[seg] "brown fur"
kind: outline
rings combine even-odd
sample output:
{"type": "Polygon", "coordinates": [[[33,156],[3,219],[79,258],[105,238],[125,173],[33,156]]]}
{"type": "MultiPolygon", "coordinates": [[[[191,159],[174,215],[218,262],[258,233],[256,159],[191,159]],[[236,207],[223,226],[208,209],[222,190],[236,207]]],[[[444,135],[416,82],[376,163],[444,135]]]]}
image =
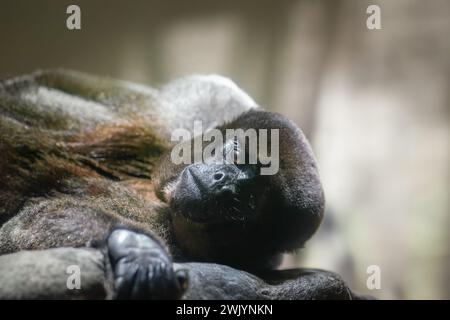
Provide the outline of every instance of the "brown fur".
{"type": "MultiPolygon", "coordinates": [[[[0,82],[0,253],[65,246],[102,246],[113,229],[123,227],[146,234],[168,245],[177,258],[219,262],[245,267],[265,267],[267,262],[284,251],[297,249],[315,232],[322,218],[324,202],[322,190],[313,155],[307,140],[295,125],[280,115],[257,110],[256,103],[229,80],[214,76],[198,76],[177,80],[157,91],[149,88],[68,71],[49,71],[0,82]],[[178,177],[185,165],[175,165],[168,160],[170,148],[168,132],[177,127],[191,128],[194,120],[202,120],[205,128],[280,128],[280,173],[263,179],[261,191],[251,189],[254,198],[262,199],[254,216],[243,223],[238,219],[210,225],[196,224],[183,218],[186,208],[173,208],[171,199],[163,196],[165,187],[178,177]]],[[[205,212],[219,215],[227,209],[223,204],[216,212],[206,208],[205,212]]]]}

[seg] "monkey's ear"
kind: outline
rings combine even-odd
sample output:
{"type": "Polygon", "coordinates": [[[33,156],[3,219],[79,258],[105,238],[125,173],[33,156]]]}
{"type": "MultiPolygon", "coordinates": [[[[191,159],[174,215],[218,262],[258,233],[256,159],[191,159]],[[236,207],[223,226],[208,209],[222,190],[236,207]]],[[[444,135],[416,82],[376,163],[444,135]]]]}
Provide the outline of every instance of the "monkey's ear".
{"type": "Polygon", "coordinates": [[[177,165],[173,163],[170,156],[170,152],[169,152],[161,158],[152,173],[151,179],[153,184],[156,197],[162,201],[167,203],[170,198],[172,190],[171,189],[175,181],[182,171],[185,166],[184,164],[177,165]]]}

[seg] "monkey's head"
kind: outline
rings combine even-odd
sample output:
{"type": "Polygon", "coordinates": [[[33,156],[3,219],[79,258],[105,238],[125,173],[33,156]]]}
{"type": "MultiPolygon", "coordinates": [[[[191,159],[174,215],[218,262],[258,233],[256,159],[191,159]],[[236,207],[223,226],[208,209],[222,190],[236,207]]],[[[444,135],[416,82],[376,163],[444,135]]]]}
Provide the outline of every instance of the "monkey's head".
{"type": "Polygon", "coordinates": [[[218,127],[215,132],[208,131],[179,145],[161,161],[161,166],[154,178],[157,196],[169,205],[174,225],[175,235],[185,248],[195,256],[200,259],[206,250],[209,258],[212,250],[222,256],[233,252],[237,255],[246,255],[250,251],[270,255],[297,248],[302,245],[317,229],[322,218],[324,206],[324,197],[315,162],[310,146],[301,131],[295,124],[279,114],[252,110],[243,114],[231,122],[218,127]],[[174,164],[174,154],[178,155],[180,150],[188,154],[189,164],[174,164]]]}

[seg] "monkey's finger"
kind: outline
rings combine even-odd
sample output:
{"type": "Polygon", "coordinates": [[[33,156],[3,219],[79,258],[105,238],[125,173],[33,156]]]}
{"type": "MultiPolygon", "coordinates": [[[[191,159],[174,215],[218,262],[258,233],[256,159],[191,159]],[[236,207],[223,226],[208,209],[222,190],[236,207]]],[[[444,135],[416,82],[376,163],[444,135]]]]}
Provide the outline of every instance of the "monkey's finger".
{"type": "Polygon", "coordinates": [[[114,283],[114,287],[116,294],[116,299],[130,299],[131,291],[136,277],[138,273],[139,266],[135,264],[119,264],[121,269],[118,273],[119,275],[115,279],[114,283]]]}

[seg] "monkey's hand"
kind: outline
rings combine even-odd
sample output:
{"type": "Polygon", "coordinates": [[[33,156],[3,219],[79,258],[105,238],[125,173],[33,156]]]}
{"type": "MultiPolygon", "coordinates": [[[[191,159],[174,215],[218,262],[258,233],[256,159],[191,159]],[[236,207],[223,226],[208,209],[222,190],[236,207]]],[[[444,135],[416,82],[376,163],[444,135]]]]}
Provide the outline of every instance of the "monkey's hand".
{"type": "Polygon", "coordinates": [[[117,299],[177,299],[181,297],[187,287],[187,273],[183,270],[175,271],[170,257],[163,247],[156,241],[145,235],[136,233],[128,230],[120,229],[112,232],[108,239],[107,245],[114,276],[114,287],[117,299]]]}

